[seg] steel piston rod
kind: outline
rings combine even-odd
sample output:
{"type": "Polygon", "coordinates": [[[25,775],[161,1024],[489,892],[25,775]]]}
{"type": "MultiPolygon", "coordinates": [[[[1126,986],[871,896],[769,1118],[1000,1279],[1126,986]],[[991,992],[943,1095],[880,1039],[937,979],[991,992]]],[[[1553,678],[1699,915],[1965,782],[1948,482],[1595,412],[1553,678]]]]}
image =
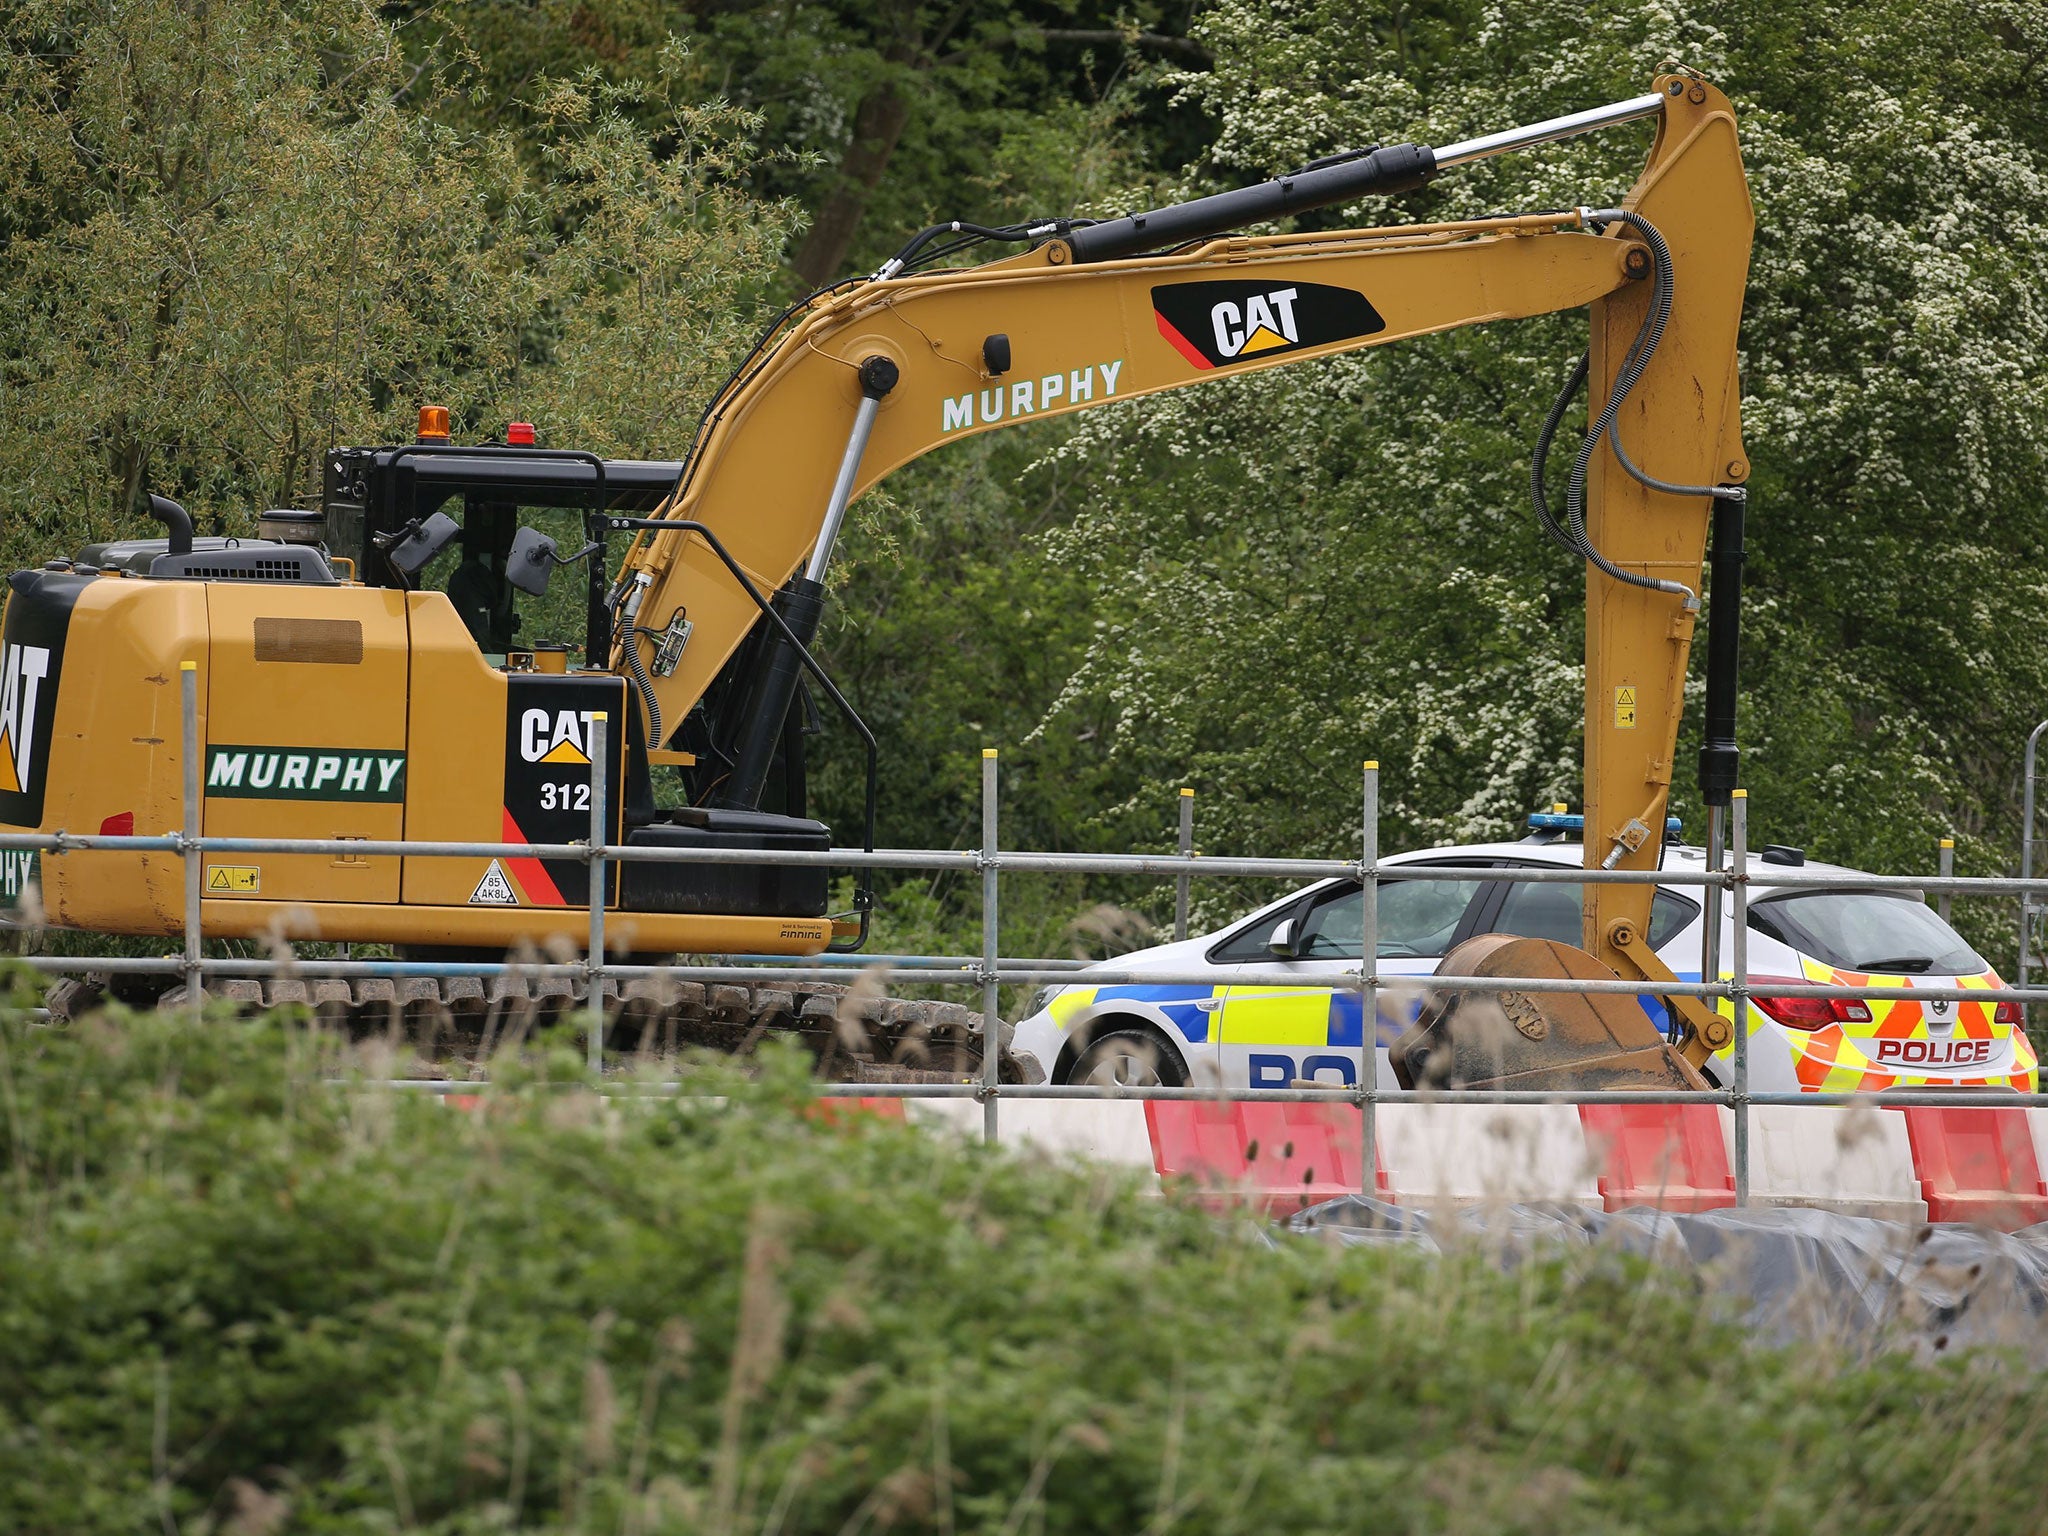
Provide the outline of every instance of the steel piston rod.
{"type": "Polygon", "coordinates": [[[828,501],[818,537],[805,572],[808,581],[822,584],[852,496],[859,468],[883,395],[894,382],[894,367],[889,370],[889,385],[877,392],[864,388],[844,453],[828,501]]]}
{"type": "Polygon", "coordinates": [[[1648,94],[1437,148],[1415,144],[1392,145],[1320,162],[1293,174],[1163,208],[1073,229],[1067,238],[1076,263],[1112,260],[1175,246],[1253,224],[1370,195],[1394,195],[1421,187],[1444,168],[1656,115],[1663,110],[1664,96],[1648,94]]]}
{"type": "Polygon", "coordinates": [[[1433,150],[1434,163],[1438,170],[1515,150],[1555,141],[1662,113],[1664,97],[1654,92],[1641,96],[1456,143],[1433,150]]]}
{"type": "Polygon", "coordinates": [[[733,767],[710,802],[717,807],[756,810],[780,745],[805,659],[789,642],[808,648],[818,631],[825,596],[824,577],[857,482],[862,457],[882,402],[899,381],[899,369],[888,357],[879,354],[866,357],[857,367],[861,396],[805,574],[793,577],[775,594],[774,603],[788,634],[768,633],[755,657],[735,711],[720,723],[716,735],[726,743],[733,767]]]}

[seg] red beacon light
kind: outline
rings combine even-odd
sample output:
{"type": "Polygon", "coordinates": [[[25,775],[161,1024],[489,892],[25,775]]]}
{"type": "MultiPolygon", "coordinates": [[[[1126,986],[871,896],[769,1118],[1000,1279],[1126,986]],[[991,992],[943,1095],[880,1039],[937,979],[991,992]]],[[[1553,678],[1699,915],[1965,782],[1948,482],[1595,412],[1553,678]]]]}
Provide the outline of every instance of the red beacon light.
{"type": "Polygon", "coordinates": [[[529,422],[515,421],[508,424],[505,435],[505,441],[508,446],[536,446],[536,434],[534,425],[529,422]]]}

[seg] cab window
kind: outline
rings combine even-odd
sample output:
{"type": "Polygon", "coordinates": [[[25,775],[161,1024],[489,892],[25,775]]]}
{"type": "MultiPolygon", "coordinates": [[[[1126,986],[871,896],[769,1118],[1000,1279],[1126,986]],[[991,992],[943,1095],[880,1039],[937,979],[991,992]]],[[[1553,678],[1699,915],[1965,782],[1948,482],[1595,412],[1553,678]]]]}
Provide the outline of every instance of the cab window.
{"type": "Polygon", "coordinates": [[[580,563],[556,568],[547,592],[539,598],[515,589],[504,577],[513,538],[521,526],[531,526],[554,539],[562,555],[572,554],[584,544],[583,509],[523,506],[464,494],[439,507],[461,524],[461,536],[419,574],[420,588],[444,592],[483,653],[493,657],[547,643],[565,643],[580,654],[586,630],[586,571],[580,563]]]}

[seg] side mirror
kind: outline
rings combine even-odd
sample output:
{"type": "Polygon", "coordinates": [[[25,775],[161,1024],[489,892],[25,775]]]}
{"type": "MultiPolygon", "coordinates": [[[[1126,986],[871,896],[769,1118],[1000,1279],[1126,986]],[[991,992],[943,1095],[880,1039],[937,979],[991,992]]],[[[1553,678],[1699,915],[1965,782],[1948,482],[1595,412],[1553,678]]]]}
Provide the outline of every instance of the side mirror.
{"type": "Polygon", "coordinates": [[[454,519],[443,513],[435,512],[420,522],[408,526],[401,537],[386,552],[386,556],[393,567],[409,578],[415,576],[460,535],[461,529],[454,519]]]}
{"type": "Polygon", "coordinates": [[[1275,957],[1285,959],[1297,958],[1296,921],[1291,918],[1282,921],[1273,931],[1268,942],[1268,948],[1275,957]]]}
{"type": "Polygon", "coordinates": [[[506,561],[505,578],[513,587],[532,596],[539,597],[545,595],[554,568],[560,561],[554,540],[530,527],[521,527],[514,536],[506,561]]]}

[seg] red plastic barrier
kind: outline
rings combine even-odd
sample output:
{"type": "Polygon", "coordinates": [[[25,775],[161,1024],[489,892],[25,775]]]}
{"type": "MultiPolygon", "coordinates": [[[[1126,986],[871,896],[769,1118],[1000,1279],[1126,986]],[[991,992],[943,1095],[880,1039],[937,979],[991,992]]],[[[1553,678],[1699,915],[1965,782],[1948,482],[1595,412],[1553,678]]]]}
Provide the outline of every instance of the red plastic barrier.
{"type": "Polygon", "coordinates": [[[1650,1206],[1674,1212],[1695,1212],[1734,1206],[1734,1177],[1714,1105],[1606,1105],[1589,1103],[1578,1106],[1588,1143],[1602,1168],[1597,1185],[1607,1212],[1635,1206],[1650,1206]]]}
{"type": "Polygon", "coordinates": [[[820,1098],[811,1105],[808,1112],[812,1118],[824,1124],[833,1125],[855,1122],[863,1115],[902,1121],[907,1118],[903,1099],[888,1097],[862,1097],[858,1098],[820,1098]]]}
{"type": "MultiPolygon", "coordinates": [[[[1229,1185],[1224,1202],[1248,1199],[1276,1215],[1286,1215],[1319,1201],[1361,1192],[1362,1120],[1354,1106],[1295,1102],[1147,1101],[1145,1108],[1156,1170],[1162,1178],[1184,1177],[1209,1185],[1229,1185]]],[[[1387,1174],[1375,1156],[1375,1184],[1380,1199],[1392,1199],[1387,1174]]]]}
{"type": "Polygon", "coordinates": [[[1979,1222],[2010,1231],[2048,1219],[2048,1185],[2044,1185],[2026,1113],[2020,1108],[1982,1108],[1906,1107],[1904,1111],[1915,1171],[1932,1221],[1979,1222]]]}

